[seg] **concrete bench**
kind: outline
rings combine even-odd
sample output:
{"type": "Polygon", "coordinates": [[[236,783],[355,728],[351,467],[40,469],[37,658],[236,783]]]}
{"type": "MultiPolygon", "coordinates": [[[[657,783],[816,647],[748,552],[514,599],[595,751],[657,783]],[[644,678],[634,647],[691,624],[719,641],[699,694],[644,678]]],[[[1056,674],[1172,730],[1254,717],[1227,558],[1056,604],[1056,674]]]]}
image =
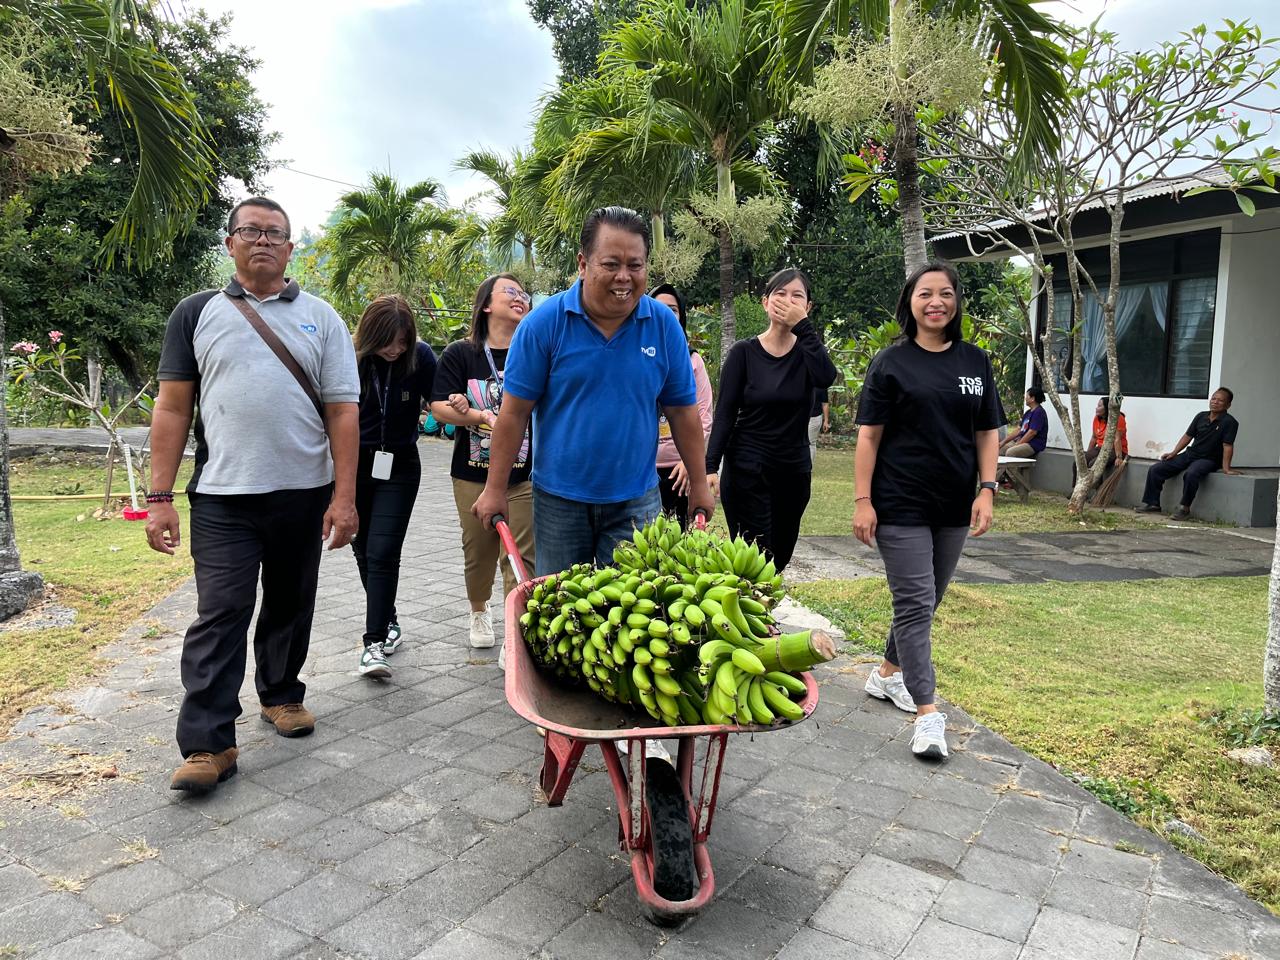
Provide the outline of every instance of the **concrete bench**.
{"type": "MultiPolygon", "coordinates": [[[[1243,472],[1238,476],[1228,476],[1220,472],[1211,473],[1202,483],[1192,507],[1192,518],[1235,524],[1244,527],[1272,527],[1276,525],[1277,486],[1280,481],[1280,468],[1238,468],[1243,472]]],[[[1037,459],[1031,471],[1031,483],[1037,489],[1069,495],[1074,482],[1074,460],[1069,451],[1047,448],[1037,459]]],[[[1113,501],[1116,505],[1135,506],[1141,501],[1148,470],[1158,461],[1131,457],[1113,501]]],[[[1162,490],[1161,507],[1171,515],[1181,501],[1182,475],[1167,480],[1162,490]]]]}

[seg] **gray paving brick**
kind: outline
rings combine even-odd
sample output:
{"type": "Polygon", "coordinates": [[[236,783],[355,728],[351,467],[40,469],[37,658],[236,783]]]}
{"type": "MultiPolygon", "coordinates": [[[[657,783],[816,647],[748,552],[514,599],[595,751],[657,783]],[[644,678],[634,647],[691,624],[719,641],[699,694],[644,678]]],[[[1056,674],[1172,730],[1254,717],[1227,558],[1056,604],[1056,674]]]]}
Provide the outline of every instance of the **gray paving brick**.
{"type": "Polygon", "coordinates": [[[23,864],[11,863],[0,868],[0,903],[10,908],[40,896],[49,891],[47,886],[35,872],[23,864]]]}
{"type": "Polygon", "coordinates": [[[354,856],[338,866],[337,871],[386,891],[394,891],[430,872],[449,860],[445,855],[403,838],[393,837],[354,856]]]}
{"type": "MultiPolygon", "coordinates": [[[[525,877],[565,850],[564,841],[524,830],[517,823],[499,827],[482,841],[464,851],[460,859],[486,870],[512,877],[525,877]]],[[[614,844],[612,852],[616,849],[616,827],[613,827],[614,844]]]]}
{"type": "Polygon", "coordinates": [[[124,960],[152,960],[161,956],[160,949],[120,927],[106,927],[93,930],[39,951],[33,960],[124,960]]]}
{"type": "Polygon", "coordinates": [[[302,956],[299,952],[307,946],[311,938],[283,924],[257,913],[247,913],[239,916],[226,926],[207,935],[183,948],[177,955],[178,960],[227,960],[230,956],[240,960],[283,960],[288,957],[302,956]]]}
{"type": "Polygon", "coordinates": [[[310,751],[310,756],[327,764],[346,769],[356,766],[367,759],[373,759],[387,754],[393,749],[392,745],[378,742],[357,734],[350,734],[310,751]]]}
{"type": "Polygon", "coordinates": [[[1142,937],[1134,960],[1219,960],[1218,956],[1149,937],[1142,937]]]}
{"type": "Polygon", "coordinates": [[[1185,901],[1156,896],[1151,898],[1148,914],[1143,932],[1149,937],[1170,941],[1183,946],[1216,954],[1236,953],[1246,955],[1251,954],[1250,923],[1242,918],[1224,915],[1213,909],[1185,901]]]}
{"type": "Polygon", "coordinates": [[[1136,950],[1138,938],[1137,931],[1046,906],[1041,911],[1026,942],[1027,949],[1042,952],[1048,956],[1065,960],[1078,957],[1088,957],[1092,960],[1129,960],[1136,950]]]}
{"type": "Polygon", "coordinates": [[[947,879],[912,867],[888,860],[873,854],[867,854],[848,874],[836,892],[860,892],[879,897],[891,896],[894,901],[905,900],[915,903],[931,904],[947,885],[947,879]]]}
{"type": "Polygon", "coordinates": [[[335,817],[302,832],[287,842],[290,848],[313,860],[325,864],[341,863],[382,843],[389,836],[384,832],[348,817],[335,817]]]}
{"type": "Polygon", "coordinates": [[[889,960],[889,955],[861,945],[855,944],[809,927],[802,927],[790,941],[778,952],[775,960],[833,960],[838,957],[842,960],[889,960]]]}
{"type": "Polygon", "coordinates": [[[1145,892],[1103,882],[1081,874],[1062,872],[1057,875],[1045,901],[1047,905],[1131,929],[1140,929],[1145,914],[1148,898],[1145,892]]]}
{"type": "MultiPolygon", "coordinates": [[[[585,913],[550,941],[539,956],[539,960],[600,960],[602,945],[606,945],[611,960],[647,960],[653,953],[663,935],[653,927],[645,928],[592,913],[585,913]]],[[[445,954],[439,954],[439,960],[444,960],[445,954]]]]}
{"type": "Polygon", "coordinates": [[[91,882],[81,892],[81,898],[105,915],[121,915],[131,913],[147,903],[168,895],[185,885],[185,877],[153,858],[110,871],[91,882]]]}
{"type": "Polygon", "coordinates": [[[262,912],[273,918],[314,936],[318,936],[339,925],[383,898],[383,893],[369,885],[329,870],[324,870],[263,905],[262,912]]]}
{"type": "Polygon", "coordinates": [[[453,929],[451,924],[435,917],[406,910],[404,904],[388,899],[360,912],[337,928],[325,934],[324,940],[352,956],[373,957],[379,960],[402,960],[416,955],[427,945],[437,940],[453,929]]]}
{"type": "Polygon", "coordinates": [[[249,857],[207,878],[204,884],[210,889],[238,903],[258,906],[295,887],[304,880],[321,870],[314,862],[281,849],[263,849],[249,857]]]}
{"type": "Polygon", "coordinates": [[[1039,865],[986,848],[976,846],[971,848],[957,868],[959,877],[969,882],[995,890],[1041,899],[1047,893],[1055,874],[1051,868],[1039,865]]]}
{"type": "Polygon", "coordinates": [[[954,870],[970,847],[963,841],[926,830],[895,827],[882,832],[871,848],[871,852],[877,855],[944,878],[955,877],[954,870]]]}
{"type": "Polygon", "coordinates": [[[535,803],[532,788],[526,785],[504,781],[487,786],[463,799],[461,803],[461,808],[483,820],[501,823],[508,823],[527,813],[535,803]]]}
{"type": "Polygon", "coordinates": [[[999,892],[961,880],[950,882],[935,904],[934,911],[937,918],[1016,943],[1023,943],[1038,914],[1041,905],[1035,900],[999,892]]]}
{"type": "Polygon", "coordinates": [[[1079,817],[1079,811],[1077,807],[1014,791],[1009,791],[1001,798],[994,812],[996,818],[1031,825],[1043,830],[1055,831],[1068,833],[1073,830],[1079,817]]]}
{"type": "Polygon", "coordinates": [[[459,928],[453,930],[418,955],[414,960],[525,960],[528,952],[468,929],[459,928]]]}
{"type": "MultiPolygon", "coordinates": [[[[907,896],[896,898],[894,903],[887,902],[860,890],[840,887],[819,909],[810,920],[811,926],[825,933],[895,956],[905,947],[922,921],[932,901],[919,901],[907,896]]],[[[885,893],[893,889],[886,882],[885,893]]]]}
{"type": "Polygon", "coordinates": [[[237,817],[232,823],[236,830],[259,840],[278,843],[283,842],[314,825],[330,818],[327,812],[290,798],[281,800],[268,806],[237,817]]]}
{"type": "Polygon", "coordinates": [[[400,835],[452,857],[456,857],[485,838],[485,830],[476,818],[464,812],[455,810],[445,810],[434,816],[406,828],[400,835]]]}
{"type": "Polygon", "coordinates": [[[1152,858],[1082,841],[1077,838],[1071,841],[1069,848],[1062,860],[1062,869],[1067,872],[1076,873],[1110,882],[1119,883],[1138,889],[1146,889],[1156,862],[1152,858]]]}
{"type": "Polygon", "coordinates": [[[291,794],[328,779],[338,774],[341,768],[324,762],[310,755],[290,756],[282,762],[257,771],[249,775],[249,779],[261,785],[279,792],[291,794]]]}
{"type": "Polygon", "coordinates": [[[900,956],[900,960],[934,960],[939,957],[962,957],[966,960],[1016,960],[1021,950],[1020,945],[1006,940],[934,918],[928,918],[915,933],[904,952],[900,956]]]}
{"type": "Polygon", "coordinates": [[[123,845],[116,837],[102,833],[93,833],[60,846],[45,850],[28,858],[27,863],[45,877],[77,878],[86,879],[98,876],[117,866],[127,858],[123,845]]]}
{"type": "Polygon", "coordinates": [[[608,857],[581,847],[570,847],[542,866],[537,875],[546,886],[576,901],[589,905],[615,888],[629,876],[629,867],[625,865],[620,856],[608,857]]]}
{"type": "Polygon", "coordinates": [[[443,919],[456,924],[462,922],[511,883],[508,878],[459,861],[451,861],[407,886],[394,897],[417,915],[443,919]]]}
{"type": "Polygon", "coordinates": [[[514,885],[489,902],[483,904],[465,921],[464,926],[488,936],[510,941],[518,945],[536,948],[546,943],[577,915],[577,911],[568,909],[563,894],[548,889],[539,877],[530,877],[514,885]]]}
{"type": "Polygon", "coordinates": [[[185,890],[163,899],[153,902],[124,921],[129,930],[172,953],[195,940],[227,924],[236,915],[236,907],[228,900],[199,890],[185,890]]]}
{"type": "Polygon", "coordinates": [[[974,841],[978,845],[1043,866],[1056,867],[1063,855],[1068,844],[1067,838],[1022,823],[991,817],[974,841]]]}
{"type": "Polygon", "coordinates": [[[209,875],[249,856],[261,849],[261,842],[243,835],[229,827],[218,827],[201,834],[182,838],[163,844],[160,850],[160,860],[178,872],[189,878],[198,879],[209,875]]]}
{"type": "Polygon", "coordinates": [[[365,823],[389,833],[396,833],[436,815],[441,810],[441,804],[414,796],[399,790],[395,790],[351,810],[348,815],[365,823]]]}
{"type": "Polygon", "coordinates": [[[813,879],[764,864],[754,864],[726,890],[720,886],[716,896],[725,896],[771,914],[784,921],[806,922],[827,896],[828,889],[813,879]]]}
{"type": "Polygon", "coordinates": [[[50,946],[75,937],[102,924],[103,920],[91,907],[72,894],[59,892],[46,894],[0,911],[0,944],[19,945],[29,950],[50,946]]]}
{"type": "Polygon", "coordinates": [[[850,780],[841,786],[840,790],[832,797],[832,806],[854,816],[878,817],[887,823],[903,809],[913,795],[905,791],[857,780],[850,780]]]}
{"type": "Polygon", "coordinates": [[[361,774],[375,780],[400,788],[440,767],[440,762],[428,757],[402,750],[396,750],[391,753],[362,764],[357,768],[361,774]]]}

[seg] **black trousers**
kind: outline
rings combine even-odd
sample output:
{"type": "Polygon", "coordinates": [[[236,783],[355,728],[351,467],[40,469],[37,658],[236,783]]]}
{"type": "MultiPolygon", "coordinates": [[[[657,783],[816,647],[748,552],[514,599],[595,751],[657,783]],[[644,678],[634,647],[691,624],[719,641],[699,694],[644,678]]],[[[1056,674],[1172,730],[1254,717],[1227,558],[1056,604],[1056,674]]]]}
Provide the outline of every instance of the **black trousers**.
{"type": "Polygon", "coordinates": [[[801,519],[810,499],[811,470],[766,468],[726,462],[720,480],[721,500],[730,534],[756,543],[781,572],[790,561],[798,538],[801,519]]]}
{"type": "Polygon", "coordinates": [[[366,592],[366,625],[362,643],[366,646],[386,639],[388,625],[397,621],[396,605],[402,548],[421,479],[420,458],[416,447],[395,448],[390,478],[383,480],[373,479],[371,471],[375,448],[361,447],[357,471],[356,504],[360,526],[352,545],[362,583],[366,592]]]}
{"type": "Polygon", "coordinates": [[[676,493],[671,478],[674,467],[658,467],[659,490],[663,512],[669,515],[673,515],[679,522],[681,530],[686,530],[688,522],[688,500],[687,496],[676,493]]]}
{"type": "Polygon", "coordinates": [[[184,758],[196,752],[220,752],[236,744],[235,721],[241,712],[239,693],[244,677],[248,628],[254,612],[259,575],[263,593],[254,637],[255,681],[260,702],[265,706],[303,702],[306,687],[298,678],[307,656],[316,596],[323,516],[331,497],[330,485],[318,488],[247,495],[191,494],[190,542],[197,589],[197,618],[185,635],[181,659],[181,677],[185,692],[177,723],[177,741],[184,758]]]}
{"type": "Polygon", "coordinates": [[[1210,459],[1195,458],[1184,453],[1165,461],[1158,461],[1148,470],[1143,497],[1144,503],[1159,506],[1162,488],[1165,481],[1185,471],[1181,504],[1187,507],[1191,505],[1198,491],[1199,485],[1207,475],[1220,469],[1221,464],[1210,459]]]}

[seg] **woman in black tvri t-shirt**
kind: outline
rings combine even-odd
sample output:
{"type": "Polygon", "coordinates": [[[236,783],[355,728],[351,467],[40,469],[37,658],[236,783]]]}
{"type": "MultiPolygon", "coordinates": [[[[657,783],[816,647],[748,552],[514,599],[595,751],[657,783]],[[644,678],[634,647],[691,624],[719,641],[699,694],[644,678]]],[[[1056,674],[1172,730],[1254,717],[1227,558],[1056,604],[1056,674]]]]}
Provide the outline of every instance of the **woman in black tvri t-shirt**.
{"type": "Polygon", "coordinates": [[[883,662],[868,678],[865,691],[917,716],[911,747],[916,756],[946,758],[945,720],[934,704],[935,674],[931,659],[931,630],[934,612],[947,587],[969,533],[980,537],[991,525],[998,454],[998,430],[1005,422],[988,354],[961,339],[962,301],[957,274],[950,265],[934,262],[915,271],[905,285],[896,308],[903,335],[901,341],[878,353],[869,367],[856,419],[860,426],[855,456],[855,536],[869,546],[874,538],[885,567],[895,610],[883,662]]]}

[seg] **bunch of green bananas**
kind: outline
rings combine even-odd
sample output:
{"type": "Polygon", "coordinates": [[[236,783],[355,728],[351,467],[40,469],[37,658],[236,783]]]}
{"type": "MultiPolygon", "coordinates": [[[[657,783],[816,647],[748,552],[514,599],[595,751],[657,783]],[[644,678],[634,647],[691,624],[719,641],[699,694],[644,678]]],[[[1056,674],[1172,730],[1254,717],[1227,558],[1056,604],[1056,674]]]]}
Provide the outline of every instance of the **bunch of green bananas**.
{"type": "Polygon", "coordinates": [[[783,582],[772,561],[768,560],[754,543],[749,543],[739,537],[731,541],[723,539],[705,530],[698,529],[682,532],[677,521],[660,514],[650,525],[635,531],[632,541],[620,543],[613,553],[614,564],[622,570],[632,572],[651,570],[678,577],[683,583],[693,583],[699,575],[706,573],[729,573],[741,577],[776,601],[782,598],[783,582]]]}
{"type": "Polygon", "coordinates": [[[770,635],[774,597],[771,586],[757,584],[734,572],[703,572],[690,579],[650,568],[636,570],[578,565],[535,585],[521,620],[523,635],[536,660],[563,678],[584,681],[593,691],[612,701],[635,706],[668,725],[748,724],[800,719],[804,711],[791,697],[804,695],[805,685],[796,673],[834,656],[834,645],[822,634],[770,635]]]}

